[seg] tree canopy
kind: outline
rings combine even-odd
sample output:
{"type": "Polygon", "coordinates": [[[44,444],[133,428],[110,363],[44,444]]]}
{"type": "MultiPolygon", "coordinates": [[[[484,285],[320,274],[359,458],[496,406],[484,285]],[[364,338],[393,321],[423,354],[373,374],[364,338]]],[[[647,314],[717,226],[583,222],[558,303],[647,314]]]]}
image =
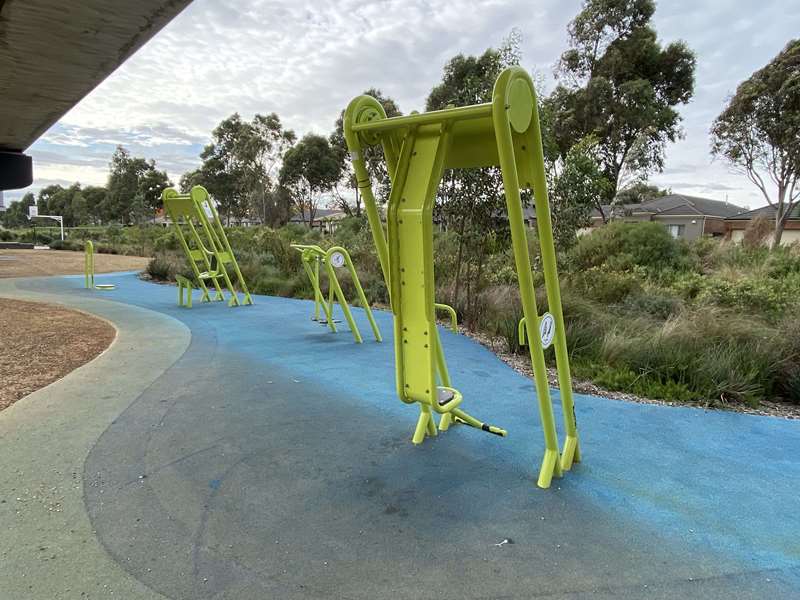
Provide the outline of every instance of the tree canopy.
{"type": "Polygon", "coordinates": [[[689,102],[694,88],[695,56],[684,42],[674,42],[662,47],[650,22],[656,8],[653,0],[585,0],[581,11],[569,25],[570,47],[562,56],[557,72],[562,81],[547,100],[552,118],[552,135],[560,156],[565,156],[573,146],[588,135],[596,137],[598,155],[603,173],[611,184],[606,193],[606,200],[612,200],[626,177],[642,178],[663,168],[665,144],[676,140],[681,133],[679,115],[675,106],[689,102]]]}
{"type": "Polygon", "coordinates": [[[212,141],[201,153],[202,165],[195,171],[185,174],[180,184],[185,190],[194,185],[204,185],[217,201],[220,212],[229,222],[231,218],[240,219],[253,212],[264,223],[277,224],[287,217],[276,197],[276,173],[285,152],[295,142],[296,136],[292,130],[285,129],[276,113],[265,115],[256,114],[251,122],[244,121],[237,112],[219,123],[212,133],[212,141]]]}
{"type": "Polygon", "coordinates": [[[172,184],[165,172],[157,169],[154,161],[132,156],[124,147],[118,146],[111,158],[109,175],[103,212],[107,220],[117,220],[123,224],[138,223],[155,216],[155,212],[161,203],[161,191],[172,184]]]}
{"type": "Polygon", "coordinates": [[[293,147],[286,151],[280,173],[280,183],[289,193],[291,199],[302,220],[312,225],[322,196],[330,192],[341,176],[342,167],[339,155],[326,138],[315,134],[307,134],[293,147]]]}
{"type": "Polygon", "coordinates": [[[758,188],[764,198],[776,212],[773,244],[778,246],[787,219],[800,201],[800,39],[792,41],[768,64],[739,85],[735,94],[714,122],[711,130],[713,154],[722,158],[744,175],[758,188]]]}
{"type": "MultiPolygon", "coordinates": [[[[329,143],[336,153],[341,166],[341,181],[354,192],[354,207],[350,206],[349,198],[339,192],[338,187],[334,188],[339,206],[348,214],[361,215],[361,200],[348,152],[343,128],[344,114],[344,109],[335,123],[335,127],[329,138],[329,143]]],[[[379,145],[364,147],[364,157],[367,170],[372,180],[373,189],[377,190],[377,200],[381,202],[387,202],[390,184],[382,149],[379,145]]],[[[385,94],[380,90],[373,87],[364,91],[364,95],[371,96],[380,102],[388,118],[398,116],[402,114],[395,100],[385,94]]]]}
{"type": "Polygon", "coordinates": [[[645,181],[637,181],[632,184],[618,191],[614,201],[615,204],[638,204],[671,194],[671,190],[659,188],[658,186],[650,184],[645,181]]]}

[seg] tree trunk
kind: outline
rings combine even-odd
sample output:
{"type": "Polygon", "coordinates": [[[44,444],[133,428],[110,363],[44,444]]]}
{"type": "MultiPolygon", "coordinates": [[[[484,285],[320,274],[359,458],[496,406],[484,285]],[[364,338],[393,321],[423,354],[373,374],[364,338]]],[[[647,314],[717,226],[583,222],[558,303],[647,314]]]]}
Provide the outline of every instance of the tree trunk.
{"type": "Polygon", "coordinates": [[[460,278],[463,249],[463,237],[466,224],[466,218],[462,217],[459,230],[459,241],[456,259],[454,289],[452,303],[454,308],[458,305],[458,301],[461,277],[460,278]]]}
{"type": "Polygon", "coordinates": [[[782,236],[785,226],[785,222],[781,215],[776,213],[776,217],[775,228],[773,238],[772,249],[780,248],[782,236]]]}

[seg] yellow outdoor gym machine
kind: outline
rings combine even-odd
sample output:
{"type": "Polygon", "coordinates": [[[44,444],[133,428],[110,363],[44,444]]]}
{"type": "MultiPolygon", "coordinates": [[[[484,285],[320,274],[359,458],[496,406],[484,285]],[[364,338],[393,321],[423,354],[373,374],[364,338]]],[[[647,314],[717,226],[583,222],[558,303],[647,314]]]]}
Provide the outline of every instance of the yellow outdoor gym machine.
{"type": "Polygon", "coordinates": [[[95,276],[94,257],[94,243],[89,239],[85,244],[84,268],[85,282],[85,288],[89,289],[108,290],[116,289],[114,284],[95,284],[94,280],[95,276]]]}
{"type": "Polygon", "coordinates": [[[314,320],[320,322],[320,305],[323,309],[325,314],[325,322],[333,332],[337,331],[333,315],[334,298],[338,302],[343,311],[356,343],[362,343],[363,340],[337,277],[335,269],[347,267],[361,304],[366,314],[376,340],[381,343],[382,339],[377,323],[374,318],[368,301],[359,280],[350,256],[346,249],[340,246],[335,246],[325,250],[318,246],[314,245],[291,244],[291,246],[300,252],[303,265],[314,291],[315,303],[314,320]],[[328,279],[329,291],[327,301],[321,289],[320,269],[321,265],[327,275],[328,279]]]}
{"type": "Polygon", "coordinates": [[[498,76],[490,103],[388,118],[379,102],[368,95],[355,98],[348,107],[344,119],[345,136],[390,296],[394,319],[397,393],[402,401],[420,405],[420,416],[412,439],[415,444],[437,433],[431,411],[442,414],[438,429],[445,431],[454,420],[503,436],[506,431],[483,423],[462,410],[463,393],[452,387],[435,320],[432,209],[444,169],[499,166],[502,174],[520,290],[545,441],[545,450],[537,485],[547,489],[552,479],[580,460],[580,453],[547,191],[536,93],[530,76],[521,68],[511,67],[498,76]],[[544,278],[550,313],[539,316],[536,303],[520,193],[521,188],[532,190],[534,196],[544,278]],[[560,455],[539,324],[545,318],[552,323],[561,399],[566,432],[564,448],[560,455]],[[387,208],[387,233],[383,228],[364,158],[364,147],[381,144],[392,185],[387,208]]]}
{"type": "MultiPolygon", "coordinates": [[[[249,305],[253,302],[223,227],[215,206],[206,189],[201,186],[194,186],[188,194],[181,194],[173,188],[166,188],[162,193],[162,199],[165,211],[169,217],[192,269],[197,283],[202,291],[202,302],[212,302],[206,282],[211,282],[216,290],[214,301],[224,301],[224,295],[219,283],[221,279],[230,293],[229,306],[249,305]],[[244,297],[241,302],[232,282],[229,270],[233,272],[244,297]]],[[[191,307],[191,283],[184,279],[183,283],[179,281],[179,303],[183,305],[182,289],[188,284],[188,302],[186,306],[191,307]]]]}

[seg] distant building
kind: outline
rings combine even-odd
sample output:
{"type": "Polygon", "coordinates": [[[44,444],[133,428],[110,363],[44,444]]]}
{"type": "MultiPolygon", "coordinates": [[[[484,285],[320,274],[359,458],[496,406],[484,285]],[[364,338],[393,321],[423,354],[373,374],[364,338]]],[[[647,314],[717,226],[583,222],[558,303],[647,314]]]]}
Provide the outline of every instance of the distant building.
{"type": "MultiPolygon", "coordinates": [[[[764,207],[741,213],[730,217],[725,220],[726,233],[726,237],[735,242],[741,242],[744,236],[745,229],[758,217],[762,217],[767,219],[774,225],[776,214],[776,209],[771,206],[764,207]]],[[[800,205],[793,208],[793,210],[786,222],[781,239],[781,245],[789,245],[800,241],[800,205]]],[[[772,241],[770,237],[766,242],[772,241]]]]}
{"type": "MultiPolygon", "coordinates": [[[[677,239],[693,240],[702,236],[723,237],[726,232],[726,219],[745,212],[745,208],[723,201],[679,194],[671,194],[637,204],[609,205],[602,207],[607,220],[621,220],[627,222],[645,222],[650,221],[659,223],[666,227],[670,234],[677,239]]],[[[591,216],[592,227],[602,225],[604,221],[600,211],[595,210],[591,216]]]]}
{"type": "MultiPolygon", "coordinates": [[[[579,231],[579,235],[589,233],[592,228],[602,226],[606,221],[617,220],[628,222],[656,222],[662,224],[675,239],[693,240],[702,236],[723,237],[726,232],[725,218],[745,212],[745,208],[721,201],[678,194],[671,194],[641,203],[618,205],[603,205],[603,215],[598,209],[594,209],[590,217],[590,226],[579,231]]],[[[523,219],[530,228],[536,228],[536,217],[534,205],[523,208],[523,219]]]]}
{"type": "Polygon", "coordinates": [[[0,190],[0,212],[2,212],[6,210],[6,206],[5,205],[3,192],[4,191],[0,190]]]}
{"type": "MultiPolygon", "coordinates": [[[[338,227],[339,221],[347,217],[346,213],[340,209],[323,209],[321,208],[316,210],[313,223],[310,228],[319,230],[323,233],[330,234],[335,232],[338,227]]],[[[302,216],[298,214],[294,214],[288,222],[308,226],[308,217],[304,220],[302,216]]]]}

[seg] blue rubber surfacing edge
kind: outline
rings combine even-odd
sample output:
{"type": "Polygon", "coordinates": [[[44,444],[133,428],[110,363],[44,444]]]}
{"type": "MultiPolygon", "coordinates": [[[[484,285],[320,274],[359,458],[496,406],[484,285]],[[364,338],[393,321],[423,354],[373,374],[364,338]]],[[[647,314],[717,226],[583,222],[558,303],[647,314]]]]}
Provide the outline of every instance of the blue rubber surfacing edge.
{"type": "MultiPolygon", "coordinates": [[[[112,301],[138,305],[177,317],[190,327],[198,350],[182,376],[192,378],[192,368],[203,368],[205,348],[215,348],[213,356],[225,355],[233,370],[238,363],[248,367],[235,373],[243,402],[250,402],[277,385],[316,400],[306,409],[302,397],[284,407],[287,418],[307,412],[324,419],[323,398],[334,399],[344,421],[357,414],[373,425],[348,434],[369,442],[371,437],[391,440],[389,450],[377,452],[383,482],[412,475],[414,483],[444,493],[449,489],[435,482],[441,478],[466,482],[456,521],[480,523],[546,520],[555,514],[564,530],[580,526],[573,539],[592,539],[591,527],[636,531],[639,537],[655,531],[670,555],[686,552],[686,558],[705,553],[725,566],[725,570],[746,573],[777,573],[788,589],[800,594],[800,520],[796,506],[800,484],[800,428],[796,421],[699,409],[628,403],[579,394],[575,401],[584,460],[546,492],[534,487],[543,444],[533,383],[509,368],[479,344],[443,329],[441,335],[454,385],[465,395],[464,408],[487,422],[509,429],[505,440],[460,426],[414,449],[409,442],[418,411],[395,398],[391,314],[375,311],[385,342],[374,343],[363,311],[353,310],[366,342],[357,346],[343,322],[337,335],[310,320],[313,302],[255,296],[256,306],[231,309],[221,303],[203,304],[197,301],[191,310],[176,307],[177,288],[141,282],[134,274],[97,275],[96,282],[117,284],[114,291],[82,290],[82,276],[28,281],[24,286],[63,293],[100,294],[112,301]],[[473,479],[463,466],[482,471],[483,480],[473,479]],[[506,489],[494,488],[491,473],[495,473],[506,489]]],[[[343,454],[340,467],[347,470],[370,458],[343,454]]],[[[206,485],[217,496],[225,490],[225,479],[210,476],[206,485]]],[[[412,523],[421,502],[435,500],[422,494],[413,509],[391,505],[385,510],[412,511],[412,523]]],[[[579,564],[588,553],[575,546],[564,560],[579,564]]],[[[297,442],[325,452],[325,445],[310,439],[297,442]]],[[[646,540],[630,540],[631,547],[647,548],[646,540]]],[[[558,393],[554,391],[556,417],[560,421],[558,393]]],[[[347,427],[346,423],[330,423],[331,428],[347,427]]],[[[558,526],[547,533],[558,537],[558,526]]],[[[181,377],[180,364],[172,376],[181,377]]],[[[428,524],[420,515],[418,525],[428,524]]]]}

